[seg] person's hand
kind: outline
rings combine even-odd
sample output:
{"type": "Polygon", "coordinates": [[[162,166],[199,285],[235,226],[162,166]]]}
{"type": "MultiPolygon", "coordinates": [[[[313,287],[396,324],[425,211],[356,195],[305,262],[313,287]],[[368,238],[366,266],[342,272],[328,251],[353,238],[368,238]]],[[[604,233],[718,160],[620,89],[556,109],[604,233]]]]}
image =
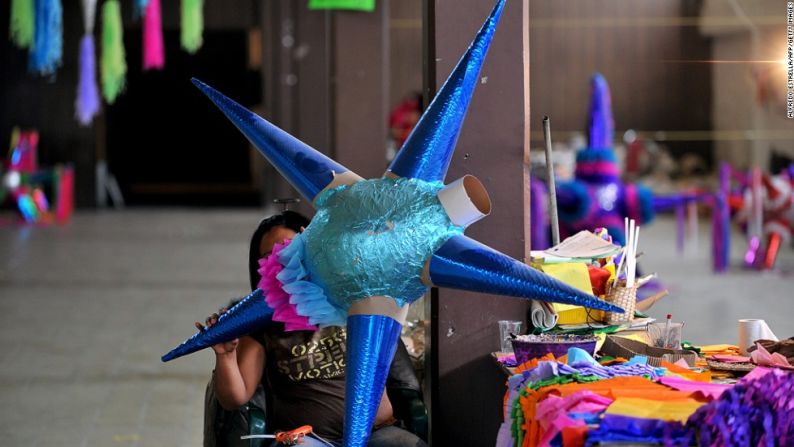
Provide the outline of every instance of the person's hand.
{"type": "MultiPolygon", "coordinates": [[[[218,355],[222,355],[234,353],[239,343],[239,339],[234,339],[230,341],[216,344],[212,346],[213,351],[218,355]]],[[[204,331],[208,328],[217,323],[218,319],[227,309],[223,308],[220,313],[214,313],[205,319],[205,325],[195,321],[195,325],[199,331],[204,331]]]]}

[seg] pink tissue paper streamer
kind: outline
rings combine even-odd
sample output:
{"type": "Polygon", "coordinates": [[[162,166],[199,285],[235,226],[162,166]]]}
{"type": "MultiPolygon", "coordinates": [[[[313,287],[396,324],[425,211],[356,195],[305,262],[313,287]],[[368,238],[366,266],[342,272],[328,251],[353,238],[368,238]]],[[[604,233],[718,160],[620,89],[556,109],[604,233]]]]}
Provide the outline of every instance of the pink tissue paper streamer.
{"type": "Polygon", "coordinates": [[[160,0],[150,0],[146,8],[143,21],[143,69],[163,69],[165,62],[165,58],[162,29],[160,0]]]}
{"type": "Polygon", "coordinates": [[[310,325],[308,318],[297,314],[295,306],[289,302],[290,295],[283,288],[283,284],[275,277],[282,271],[283,267],[279,262],[278,255],[281,250],[290,244],[291,240],[285,240],[283,244],[275,244],[272,253],[266,258],[260,259],[260,268],[257,272],[262,276],[257,287],[263,290],[266,302],[274,311],[272,320],[285,323],[285,331],[317,330],[317,326],[310,325]]]}

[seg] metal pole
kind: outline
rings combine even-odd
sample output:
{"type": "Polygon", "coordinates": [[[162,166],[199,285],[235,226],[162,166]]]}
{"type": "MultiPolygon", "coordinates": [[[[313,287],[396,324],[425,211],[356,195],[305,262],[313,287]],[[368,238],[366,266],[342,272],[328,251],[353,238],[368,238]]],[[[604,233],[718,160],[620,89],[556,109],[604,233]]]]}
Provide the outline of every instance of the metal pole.
{"type": "Polygon", "coordinates": [[[550,132],[550,121],[548,116],[544,116],[543,121],[543,129],[545,144],[545,151],[547,174],[547,184],[549,192],[549,201],[550,223],[552,234],[553,246],[560,244],[560,238],[558,214],[554,173],[554,165],[552,155],[552,146],[550,132]]]}

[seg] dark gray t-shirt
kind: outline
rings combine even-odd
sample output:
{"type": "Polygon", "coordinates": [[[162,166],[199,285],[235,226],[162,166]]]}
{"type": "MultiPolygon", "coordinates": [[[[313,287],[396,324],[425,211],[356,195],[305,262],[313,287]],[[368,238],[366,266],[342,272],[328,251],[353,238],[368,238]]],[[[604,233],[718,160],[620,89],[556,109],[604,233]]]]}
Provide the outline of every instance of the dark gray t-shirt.
{"type": "Polygon", "coordinates": [[[311,425],[316,433],[327,439],[341,439],[344,415],[346,329],[341,327],[328,327],[317,331],[306,331],[284,332],[280,330],[267,331],[253,338],[264,346],[266,353],[266,368],[262,380],[268,380],[272,399],[272,415],[276,430],[291,430],[304,425],[311,425]]]}

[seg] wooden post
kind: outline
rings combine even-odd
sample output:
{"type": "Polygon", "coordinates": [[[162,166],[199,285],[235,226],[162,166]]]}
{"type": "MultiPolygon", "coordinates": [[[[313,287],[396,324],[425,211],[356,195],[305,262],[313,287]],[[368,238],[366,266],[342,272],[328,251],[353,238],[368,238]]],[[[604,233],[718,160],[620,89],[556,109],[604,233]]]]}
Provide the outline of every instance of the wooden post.
{"type": "MultiPolygon", "coordinates": [[[[447,178],[449,183],[468,173],[481,179],[493,200],[493,213],[467,230],[468,235],[518,259],[524,259],[528,253],[529,190],[528,179],[529,126],[528,21],[528,0],[507,2],[480,75],[481,79],[474,93],[447,178]]],[[[433,324],[428,368],[433,391],[430,400],[433,445],[481,446],[493,444],[501,419],[505,377],[489,355],[499,347],[497,320],[503,319],[526,320],[529,301],[444,289],[439,289],[431,295],[431,320],[433,324]]],[[[426,54],[430,57],[425,63],[426,79],[435,84],[424,90],[432,93],[442,84],[487,16],[494,3],[477,0],[426,0],[425,7],[426,54]]]]}

